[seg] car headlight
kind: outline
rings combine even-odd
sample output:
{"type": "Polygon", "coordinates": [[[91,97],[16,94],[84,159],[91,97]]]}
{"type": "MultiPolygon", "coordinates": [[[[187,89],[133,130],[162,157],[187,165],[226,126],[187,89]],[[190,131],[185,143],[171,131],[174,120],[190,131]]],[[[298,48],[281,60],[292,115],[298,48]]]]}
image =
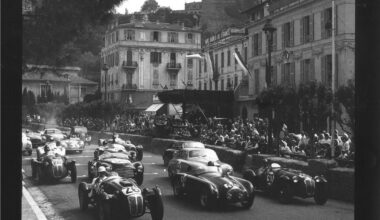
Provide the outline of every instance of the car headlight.
{"type": "Polygon", "coordinates": [[[293,182],[296,183],[299,181],[298,177],[296,176],[293,177],[293,182]]]}
{"type": "Polygon", "coordinates": [[[224,186],[224,188],[228,189],[233,187],[233,185],[228,183],[226,183],[222,186],[224,186]]]}

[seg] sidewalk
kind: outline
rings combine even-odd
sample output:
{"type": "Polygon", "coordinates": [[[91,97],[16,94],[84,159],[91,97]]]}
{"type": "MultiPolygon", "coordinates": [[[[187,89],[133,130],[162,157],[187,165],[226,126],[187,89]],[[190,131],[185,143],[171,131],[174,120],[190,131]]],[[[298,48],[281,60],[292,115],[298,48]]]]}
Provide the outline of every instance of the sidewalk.
{"type": "Polygon", "coordinates": [[[21,219],[24,220],[47,220],[46,216],[43,213],[28,191],[25,187],[23,181],[22,192],[22,214],[21,219]]]}
{"type": "Polygon", "coordinates": [[[22,220],[38,220],[38,218],[36,214],[34,212],[31,206],[28,202],[23,193],[22,198],[22,220]]]}

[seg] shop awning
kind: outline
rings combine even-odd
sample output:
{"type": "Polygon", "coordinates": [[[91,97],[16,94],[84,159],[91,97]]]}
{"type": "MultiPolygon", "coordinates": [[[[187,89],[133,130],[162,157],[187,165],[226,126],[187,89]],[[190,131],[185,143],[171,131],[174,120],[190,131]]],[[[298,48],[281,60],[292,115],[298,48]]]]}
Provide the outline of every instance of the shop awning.
{"type": "Polygon", "coordinates": [[[182,104],[169,104],[169,110],[168,114],[171,115],[182,115],[182,104]]]}
{"type": "Polygon", "coordinates": [[[152,105],[148,107],[145,111],[146,112],[156,112],[165,104],[152,104],[152,105]]]}

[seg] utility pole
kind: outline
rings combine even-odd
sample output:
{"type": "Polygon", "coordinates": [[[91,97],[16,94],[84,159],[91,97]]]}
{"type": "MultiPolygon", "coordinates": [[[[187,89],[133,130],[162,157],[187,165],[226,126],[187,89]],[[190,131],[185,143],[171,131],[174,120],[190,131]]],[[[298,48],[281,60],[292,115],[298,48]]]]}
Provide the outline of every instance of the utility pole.
{"type": "Polygon", "coordinates": [[[335,0],[332,0],[332,99],[331,108],[332,110],[331,115],[332,113],[331,128],[332,134],[331,143],[330,148],[331,146],[331,154],[333,158],[335,155],[335,148],[334,144],[335,140],[335,130],[336,126],[334,116],[334,110],[335,90],[335,83],[336,85],[335,79],[336,71],[335,73],[336,68],[336,64],[335,45],[335,24],[336,19],[335,6],[335,0]]]}
{"type": "Polygon", "coordinates": [[[108,70],[109,69],[107,65],[108,64],[104,64],[102,70],[103,68],[103,70],[105,73],[105,91],[104,96],[105,98],[104,99],[106,103],[108,101],[107,97],[108,99],[107,94],[107,86],[108,70]]]}

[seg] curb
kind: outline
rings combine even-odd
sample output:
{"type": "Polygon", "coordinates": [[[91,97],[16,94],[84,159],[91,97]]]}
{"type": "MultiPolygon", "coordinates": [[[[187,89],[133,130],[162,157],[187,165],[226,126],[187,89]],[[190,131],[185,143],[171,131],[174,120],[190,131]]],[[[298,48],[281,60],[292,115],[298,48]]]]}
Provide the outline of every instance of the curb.
{"type": "MultiPolygon", "coordinates": [[[[46,216],[44,214],[32,197],[28,191],[25,187],[26,186],[23,186],[23,195],[31,207],[34,213],[39,220],[47,220],[46,216]]],[[[24,184],[24,182],[22,183],[24,184]]]]}

